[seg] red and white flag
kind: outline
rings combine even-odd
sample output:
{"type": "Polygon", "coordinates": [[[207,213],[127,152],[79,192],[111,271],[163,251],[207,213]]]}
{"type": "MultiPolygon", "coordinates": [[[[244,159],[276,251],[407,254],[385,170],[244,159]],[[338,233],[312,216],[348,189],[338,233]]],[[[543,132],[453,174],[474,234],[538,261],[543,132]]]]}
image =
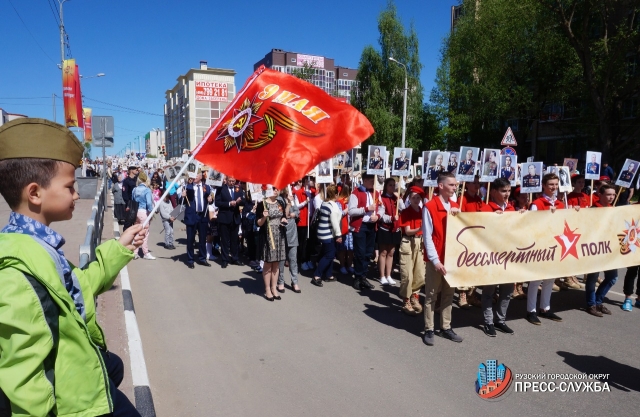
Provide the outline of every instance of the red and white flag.
{"type": "Polygon", "coordinates": [[[197,160],[219,171],[243,181],[264,184],[273,184],[280,188],[303,177],[320,162],[328,159],[339,153],[353,148],[371,136],[374,130],[367,118],[352,106],[338,100],[312,84],[292,76],[261,66],[248,80],[217,122],[208,131],[201,142],[192,152],[197,160]]]}

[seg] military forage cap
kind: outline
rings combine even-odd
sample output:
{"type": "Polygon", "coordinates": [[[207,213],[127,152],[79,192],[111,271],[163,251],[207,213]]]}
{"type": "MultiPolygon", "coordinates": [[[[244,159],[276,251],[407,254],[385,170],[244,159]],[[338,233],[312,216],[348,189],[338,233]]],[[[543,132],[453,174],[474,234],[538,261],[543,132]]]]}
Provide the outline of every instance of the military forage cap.
{"type": "Polygon", "coordinates": [[[0,160],[24,158],[37,158],[57,160],[67,162],[75,166],[80,162],[84,151],[84,147],[70,130],[61,125],[45,119],[37,118],[19,118],[0,126],[0,160]]]}

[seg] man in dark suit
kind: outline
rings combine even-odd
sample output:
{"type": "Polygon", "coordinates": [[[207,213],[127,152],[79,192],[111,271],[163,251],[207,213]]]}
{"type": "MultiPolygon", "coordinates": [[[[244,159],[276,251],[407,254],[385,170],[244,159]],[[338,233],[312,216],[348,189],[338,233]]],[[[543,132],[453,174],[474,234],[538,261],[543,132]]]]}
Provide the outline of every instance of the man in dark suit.
{"type": "Polygon", "coordinates": [[[219,235],[220,235],[222,260],[221,267],[226,268],[229,263],[239,265],[243,265],[238,256],[238,236],[239,226],[241,222],[240,206],[246,204],[245,192],[240,188],[236,186],[236,178],[228,176],[225,184],[217,190],[215,198],[215,205],[219,210],[217,218],[219,235]]]}
{"type": "Polygon", "coordinates": [[[187,237],[187,265],[190,269],[194,269],[194,261],[200,265],[209,267],[211,266],[206,259],[206,238],[209,219],[208,214],[208,204],[213,201],[211,188],[202,182],[202,173],[197,173],[192,184],[187,184],[182,194],[186,199],[187,207],[185,208],[184,223],[186,225],[187,237]],[[197,261],[195,261],[194,247],[196,231],[199,235],[199,256],[197,261]]]}

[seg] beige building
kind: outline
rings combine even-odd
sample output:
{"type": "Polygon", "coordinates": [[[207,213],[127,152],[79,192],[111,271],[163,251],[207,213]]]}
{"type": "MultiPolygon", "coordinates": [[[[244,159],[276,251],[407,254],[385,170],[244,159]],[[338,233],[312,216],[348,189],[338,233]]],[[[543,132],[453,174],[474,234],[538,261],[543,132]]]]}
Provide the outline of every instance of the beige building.
{"type": "Polygon", "coordinates": [[[145,135],[145,149],[147,155],[151,154],[160,157],[162,152],[166,150],[165,135],[165,131],[158,128],[153,129],[145,135]]]}
{"type": "MultiPolygon", "coordinates": [[[[200,61],[200,69],[191,69],[185,74],[178,77],[176,85],[171,89],[166,91],[166,101],[164,110],[165,122],[165,145],[167,158],[181,157],[184,149],[192,150],[199,144],[210,126],[218,120],[230,102],[234,99],[236,91],[235,82],[235,71],[229,69],[209,68],[206,61],[200,61]]],[[[151,147],[152,154],[155,148],[151,147]]]]}

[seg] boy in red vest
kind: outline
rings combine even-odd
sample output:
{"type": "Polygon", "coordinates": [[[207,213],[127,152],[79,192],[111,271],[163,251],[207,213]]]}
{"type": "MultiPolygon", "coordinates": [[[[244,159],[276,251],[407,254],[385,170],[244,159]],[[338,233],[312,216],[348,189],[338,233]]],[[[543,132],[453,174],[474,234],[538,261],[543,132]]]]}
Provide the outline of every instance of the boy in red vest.
{"type": "Polygon", "coordinates": [[[434,314],[436,298],[439,292],[441,297],[440,302],[441,336],[455,342],[462,342],[463,338],[455,333],[450,326],[454,288],[450,287],[445,278],[446,272],[444,265],[447,216],[450,212],[453,216],[460,212],[459,206],[450,199],[455,193],[457,186],[454,174],[446,172],[440,174],[438,180],[439,195],[426,203],[423,209],[423,219],[422,223],[423,239],[425,250],[426,271],[425,278],[425,304],[424,308],[425,328],[424,343],[432,347],[434,343],[434,314]]]}
{"type": "MultiPolygon", "coordinates": [[[[612,315],[610,310],[603,305],[604,298],[609,290],[616,282],[618,277],[616,268],[612,270],[604,271],[605,278],[600,284],[596,292],[595,285],[599,277],[599,272],[592,273],[588,274],[585,286],[585,291],[587,306],[587,313],[599,317],[603,317],[603,314],[612,315]]],[[[613,207],[613,203],[616,197],[615,187],[608,183],[603,183],[599,189],[599,201],[594,203],[593,207],[613,207]]]]}
{"type": "MultiPolygon", "coordinates": [[[[494,322],[493,299],[497,285],[486,285],[482,287],[482,293],[481,300],[485,323],[483,329],[486,335],[492,337],[496,336],[496,329],[507,334],[514,334],[514,331],[505,324],[507,311],[513,290],[513,284],[500,284],[499,289],[499,294],[496,315],[498,320],[494,322]]],[[[511,191],[511,185],[509,180],[502,178],[498,178],[491,183],[490,197],[490,201],[487,206],[495,213],[502,214],[505,212],[515,212],[515,208],[509,203],[509,198],[511,191]]],[[[526,210],[520,210],[521,214],[526,210]]]]}
{"type": "MultiPolygon", "coordinates": [[[[479,175],[476,175],[474,181],[466,183],[465,192],[459,203],[461,212],[488,212],[492,211],[479,194],[480,186],[479,175]]],[[[476,292],[475,287],[461,287],[457,289],[459,296],[459,306],[462,308],[467,309],[472,306],[481,307],[481,303],[478,295],[476,292]]]]}
{"type": "MultiPolygon", "coordinates": [[[[537,315],[554,321],[561,322],[562,318],[550,311],[550,302],[551,294],[553,289],[554,279],[547,279],[545,280],[536,280],[529,283],[527,295],[527,320],[531,323],[537,325],[542,325],[537,315]],[[541,296],[539,305],[540,309],[539,314],[536,313],[537,289],[542,282],[541,296]]],[[[543,191],[542,196],[533,201],[530,207],[531,211],[544,210],[548,210],[554,213],[556,209],[565,209],[564,204],[555,197],[559,186],[559,178],[556,174],[548,173],[542,179],[542,185],[543,191]]]]}
{"type": "Polygon", "coordinates": [[[353,287],[357,290],[375,288],[372,284],[368,282],[366,275],[368,271],[369,261],[374,253],[377,224],[380,217],[378,201],[380,201],[380,194],[373,189],[375,180],[374,175],[362,174],[363,185],[355,189],[349,198],[348,207],[348,213],[350,217],[350,230],[352,230],[354,254],[354,270],[355,268],[353,287]]]}
{"type": "Polygon", "coordinates": [[[572,192],[567,195],[567,202],[568,206],[574,207],[589,208],[589,195],[583,192],[585,185],[585,180],[583,175],[578,174],[574,174],[571,178],[572,184],[574,188],[572,192]]]}

